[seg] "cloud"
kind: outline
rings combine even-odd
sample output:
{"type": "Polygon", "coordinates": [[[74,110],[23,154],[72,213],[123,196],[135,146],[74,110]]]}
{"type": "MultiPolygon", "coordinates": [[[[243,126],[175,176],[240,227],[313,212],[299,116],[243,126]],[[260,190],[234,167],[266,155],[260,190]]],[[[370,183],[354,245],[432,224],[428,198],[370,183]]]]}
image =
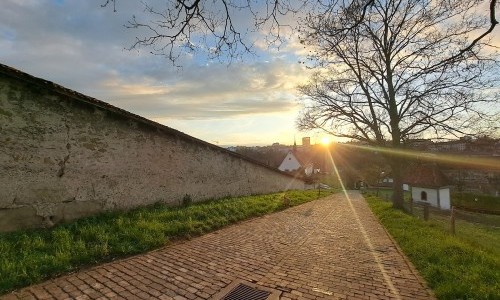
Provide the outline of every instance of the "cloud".
{"type": "MultiPolygon", "coordinates": [[[[169,124],[179,125],[187,132],[200,133],[199,138],[212,137],[212,130],[223,132],[217,124],[223,123],[225,128],[238,128],[240,132],[226,131],[228,136],[216,138],[229,143],[232,138],[243,140],[245,136],[254,136],[256,141],[264,142],[264,135],[273,136],[294,128],[293,120],[298,111],[296,86],[308,78],[308,70],[298,64],[296,58],[285,53],[265,52],[259,49],[261,56],[227,65],[207,62],[189,57],[184,58],[182,69],[174,68],[165,57],[151,55],[145,49],[133,51],[123,50],[133,42],[138,32],[122,27],[133,14],[143,16],[141,3],[133,1],[119,1],[116,14],[109,8],[101,8],[99,1],[25,0],[3,0],[0,12],[0,62],[42,78],[49,80],[143,116],[169,124]],[[261,129],[253,120],[259,120],[267,126],[261,129]],[[198,130],[201,123],[205,126],[203,131],[198,130]],[[243,119],[245,126],[240,126],[243,119]]],[[[273,141],[274,137],[268,137],[268,141],[273,141]]]]}
{"type": "Polygon", "coordinates": [[[297,64],[293,64],[280,60],[276,60],[267,63],[237,64],[228,67],[220,65],[192,66],[176,74],[165,74],[158,72],[144,74],[139,78],[135,75],[128,77],[120,76],[101,82],[102,89],[111,97],[110,102],[120,107],[156,118],[185,119],[206,119],[229,118],[242,115],[277,113],[294,113],[298,108],[295,100],[296,96],[295,87],[306,75],[307,71],[297,64]]]}

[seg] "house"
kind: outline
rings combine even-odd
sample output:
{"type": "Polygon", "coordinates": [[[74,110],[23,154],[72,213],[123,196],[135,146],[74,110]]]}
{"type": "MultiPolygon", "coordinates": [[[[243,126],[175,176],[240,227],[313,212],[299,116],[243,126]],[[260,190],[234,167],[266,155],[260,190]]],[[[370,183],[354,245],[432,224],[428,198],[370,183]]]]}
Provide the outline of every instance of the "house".
{"type": "MultiPolygon", "coordinates": [[[[377,182],[376,187],[381,188],[393,188],[394,186],[394,180],[391,173],[387,174],[384,172],[382,172],[377,182]]],[[[405,191],[409,191],[410,189],[409,185],[405,183],[404,185],[403,183],[403,190],[405,191]]]]}
{"type": "Polygon", "coordinates": [[[377,185],[379,187],[393,187],[393,183],[394,181],[392,177],[392,174],[384,172],[382,172],[378,180],[377,185]]]}
{"type": "Polygon", "coordinates": [[[313,157],[307,153],[299,152],[295,150],[289,150],[287,154],[278,168],[280,170],[286,172],[299,172],[303,170],[305,175],[308,176],[312,175],[314,171],[314,166],[313,157]]]}
{"type": "Polygon", "coordinates": [[[404,183],[409,185],[413,201],[423,203],[427,203],[431,206],[446,210],[451,209],[450,187],[448,178],[439,170],[435,164],[424,164],[412,169],[404,179],[404,183]]]}
{"type": "Polygon", "coordinates": [[[288,151],[286,155],[279,166],[278,169],[285,172],[300,172],[303,170],[306,176],[309,176],[313,174],[314,168],[313,170],[314,165],[312,157],[310,154],[310,137],[303,137],[302,140],[303,147],[303,151],[299,151],[297,145],[295,141],[292,149],[288,151]]]}
{"type": "Polygon", "coordinates": [[[407,144],[410,148],[418,150],[427,150],[431,149],[434,143],[429,139],[411,139],[407,141],[406,142],[406,146],[407,144]]]}
{"type": "Polygon", "coordinates": [[[282,162],[279,166],[278,169],[285,172],[290,172],[298,170],[303,167],[296,155],[296,151],[290,150],[289,150],[282,162]]]}
{"type": "Polygon", "coordinates": [[[429,146],[429,150],[431,151],[442,152],[462,152],[467,151],[470,143],[467,139],[462,139],[460,140],[454,140],[446,142],[434,143],[435,144],[429,146]]]}

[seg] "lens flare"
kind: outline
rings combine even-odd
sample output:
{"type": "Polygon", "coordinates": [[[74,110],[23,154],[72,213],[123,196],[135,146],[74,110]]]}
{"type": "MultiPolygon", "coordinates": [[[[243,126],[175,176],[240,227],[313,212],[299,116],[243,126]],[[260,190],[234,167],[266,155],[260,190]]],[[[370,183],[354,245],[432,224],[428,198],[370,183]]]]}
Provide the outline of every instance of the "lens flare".
{"type": "Polygon", "coordinates": [[[384,279],[384,280],[392,294],[399,300],[402,299],[399,293],[395,288],[391,278],[385,269],[381,258],[374,246],[353,204],[349,194],[344,185],[338,169],[333,158],[329,152],[329,162],[332,164],[334,172],[338,179],[345,197],[350,207],[355,220],[367,246],[376,262],[379,269],[384,279]]]}
{"type": "Polygon", "coordinates": [[[350,147],[372,151],[376,151],[383,154],[388,154],[404,158],[409,158],[418,159],[422,161],[429,162],[440,163],[450,165],[457,167],[476,168],[494,170],[500,170],[500,158],[496,157],[485,157],[470,155],[464,155],[441,153],[434,153],[424,152],[407,149],[398,149],[375,146],[351,145],[345,144],[341,146],[350,147]]]}

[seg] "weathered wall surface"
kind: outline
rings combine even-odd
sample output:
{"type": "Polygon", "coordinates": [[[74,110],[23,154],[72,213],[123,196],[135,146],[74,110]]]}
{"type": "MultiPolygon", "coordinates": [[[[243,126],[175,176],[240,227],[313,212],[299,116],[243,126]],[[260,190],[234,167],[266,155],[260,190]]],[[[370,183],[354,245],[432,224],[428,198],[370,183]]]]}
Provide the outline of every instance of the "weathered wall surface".
{"type": "Polygon", "coordinates": [[[303,182],[233,154],[226,150],[193,138],[177,131],[123,111],[96,100],[84,96],[13,70],[1,65],[0,72],[0,231],[9,231],[21,228],[45,226],[109,210],[124,209],[160,202],[178,204],[185,195],[189,195],[194,202],[214,198],[264,193],[304,188],[303,182]]]}

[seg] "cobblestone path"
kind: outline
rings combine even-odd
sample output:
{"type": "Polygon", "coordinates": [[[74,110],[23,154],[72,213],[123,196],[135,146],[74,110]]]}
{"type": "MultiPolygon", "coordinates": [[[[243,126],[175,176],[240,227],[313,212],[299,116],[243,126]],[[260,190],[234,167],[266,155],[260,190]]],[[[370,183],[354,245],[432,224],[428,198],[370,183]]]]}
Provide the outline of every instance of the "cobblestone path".
{"type": "Polygon", "coordinates": [[[243,222],[191,240],[174,244],[145,254],[101,265],[39,284],[2,296],[2,300],[13,299],[213,299],[238,280],[273,289],[282,300],[293,299],[435,299],[432,294],[408,260],[398,249],[371,212],[367,204],[358,192],[347,192],[334,195],[280,212],[243,222]]]}

